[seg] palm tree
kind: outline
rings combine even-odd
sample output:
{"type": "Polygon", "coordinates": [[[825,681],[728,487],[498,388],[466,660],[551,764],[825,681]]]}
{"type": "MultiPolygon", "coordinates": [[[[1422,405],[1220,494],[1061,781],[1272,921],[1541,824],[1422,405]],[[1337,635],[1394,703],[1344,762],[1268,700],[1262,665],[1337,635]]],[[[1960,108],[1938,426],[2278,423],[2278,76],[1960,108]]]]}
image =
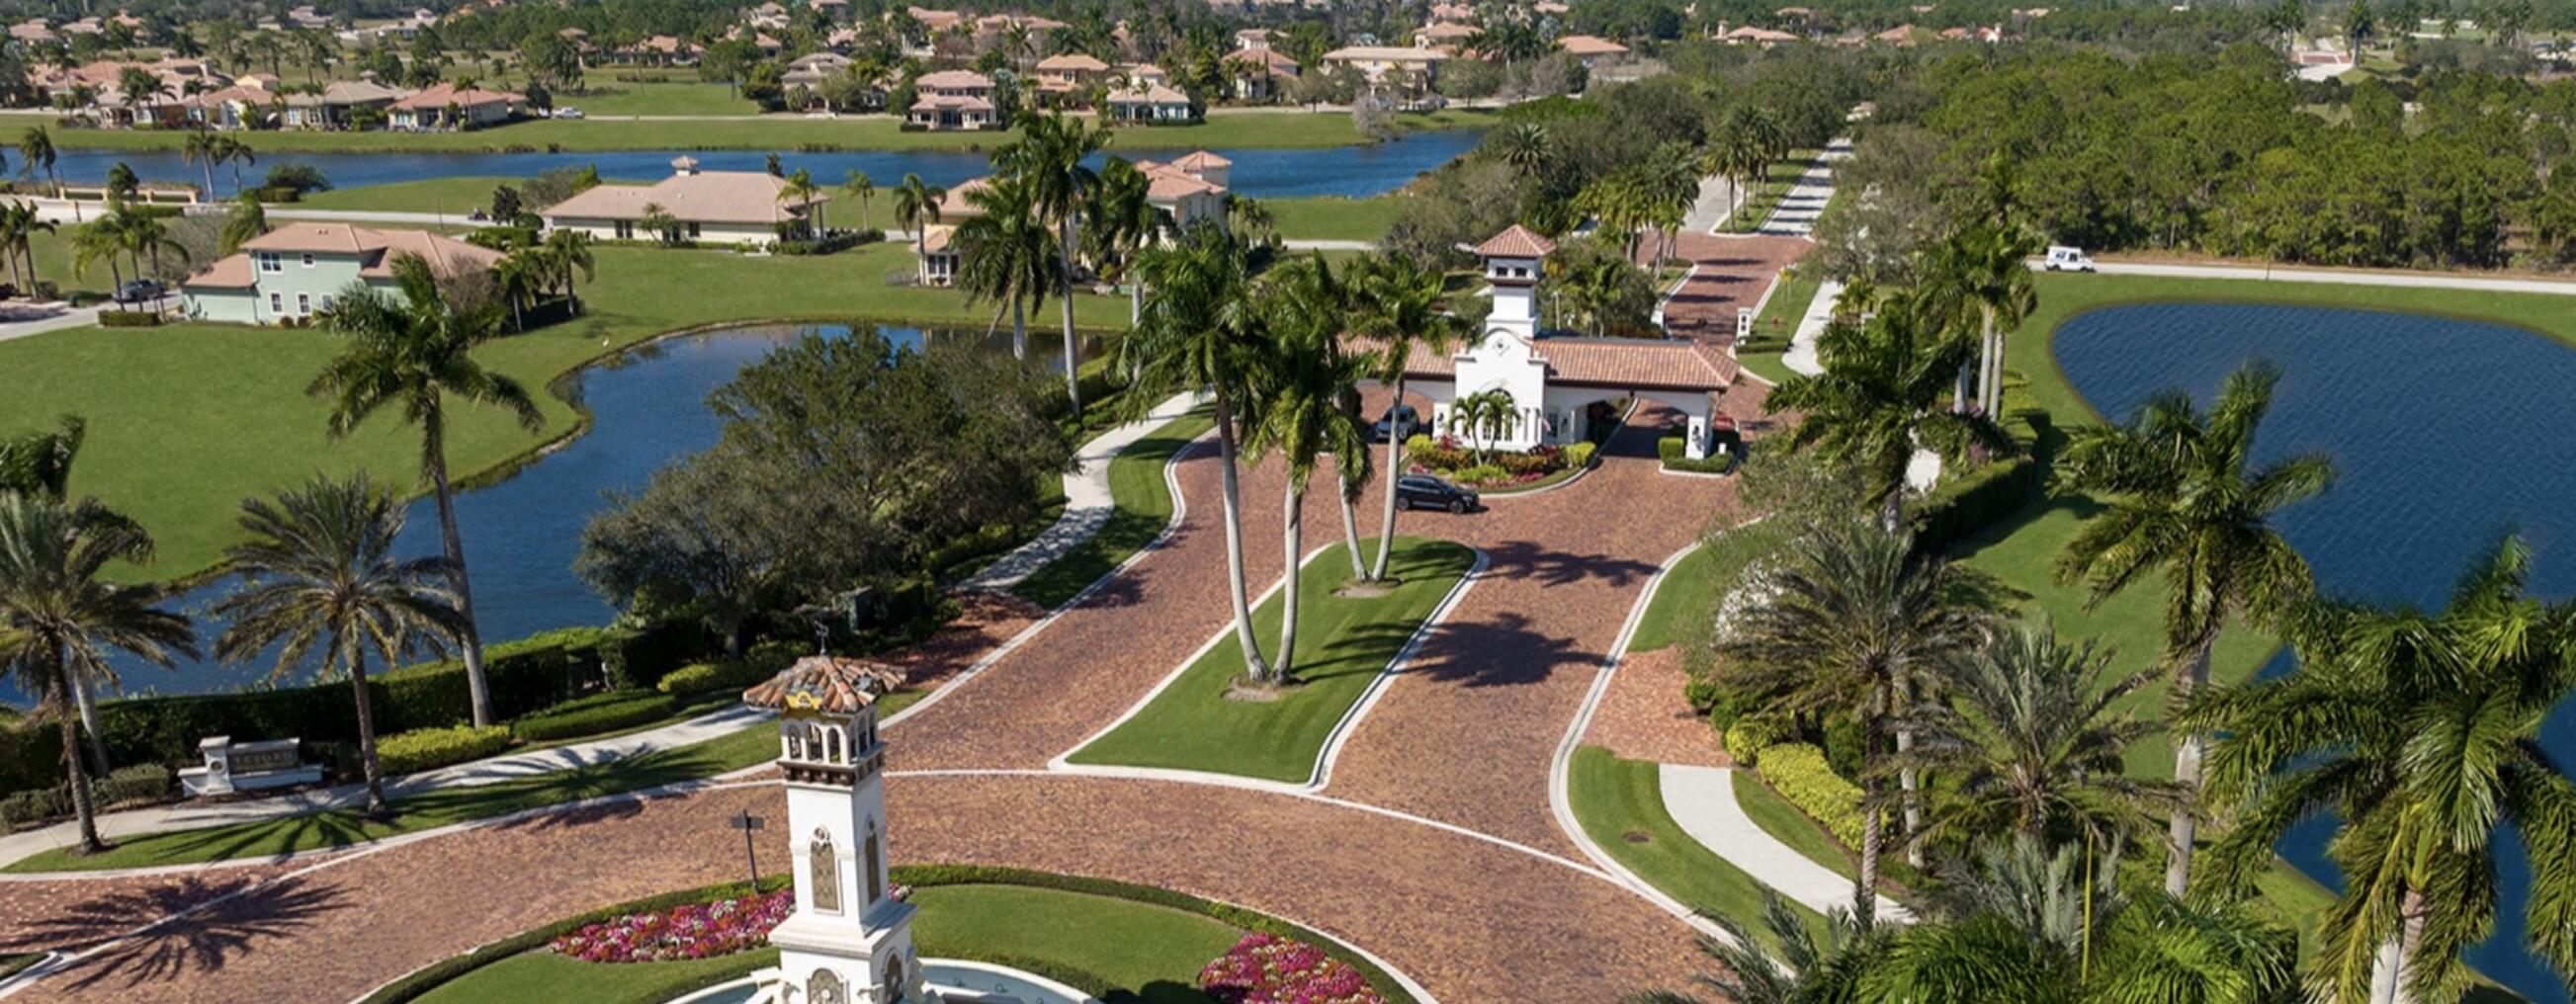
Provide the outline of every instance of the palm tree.
{"type": "Polygon", "coordinates": [[[1042,117],[1023,117],[1021,138],[998,153],[995,162],[1026,184],[1029,200],[1040,217],[1056,226],[1056,271],[1062,327],[1065,380],[1074,415],[1080,416],[1079,357],[1074,327],[1072,295],[1075,220],[1099,178],[1083,161],[1109,144],[1111,134],[1106,127],[1094,129],[1060,111],[1042,117]]]}
{"type": "Polygon", "coordinates": [[[139,212],[130,207],[121,205],[111,209],[110,216],[119,219],[113,231],[120,247],[132,260],[137,274],[143,273],[143,262],[148,254],[154,276],[162,274],[161,256],[165,251],[185,262],[191,258],[186,247],[171,236],[167,227],[158,218],[139,212]]]}
{"type": "Polygon", "coordinates": [[[211,198],[214,190],[213,167],[221,158],[221,137],[211,129],[201,125],[193,130],[183,146],[183,162],[200,166],[204,173],[207,197],[211,198]]]}
{"type": "Polygon", "coordinates": [[[255,165],[257,161],[256,151],[245,140],[230,136],[220,136],[217,143],[219,160],[230,165],[238,195],[244,191],[241,176],[241,168],[246,165],[255,165]]]}
{"type": "Polygon", "coordinates": [[[1018,176],[1002,176],[968,194],[968,201],[981,212],[960,224],[954,236],[961,255],[956,284],[972,298],[996,300],[1005,306],[996,310],[994,324],[997,328],[1003,308],[1012,315],[1014,356],[1025,360],[1027,351],[1026,313],[1040,306],[1054,282],[1055,234],[1046,227],[1026,183],[1018,176]]]}
{"type": "MultiPolygon", "coordinates": [[[[1826,914],[1823,940],[1781,895],[1764,885],[1761,917],[1765,939],[1757,941],[1739,919],[1723,915],[1703,914],[1720,932],[1718,936],[1701,935],[1694,940],[1699,952],[1715,965],[1712,969],[1691,975],[1691,981],[1715,993],[1718,1000],[1739,1004],[1799,1004],[1850,999],[1858,979],[1888,940],[1879,930],[1853,921],[1851,914],[1838,908],[1826,914]]],[[[1705,1004],[1704,999],[1682,991],[1660,990],[1626,995],[1620,1004],[1705,1004]]]]}
{"type": "Polygon", "coordinates": [[[641,229],[654,235],[654,239],[665,247],[675,246],[681,241],[678,218],[657,202],[648,202],[643,207],[636,225],[641,229]]]}
{"type": "Polygon", "coordinates": [[[860,229],[864,230],[871,226],[872,214],[870,210],[870,203],[876,190],[873,179],[863,171],[853,169],[848,171],[842,191],[859,201],[862,208],[860,229]]]}
{"type": "Polygon", "coordinates": [[[42,169],[59,196],[60,185],[56,169],[58,152],[46,127],[36,124],[27,128],[22,134],[17,146],[22,160],[29,170],[42,169]]]}
{"type": "Polygon", "coordinates": [[[577,316],[583,312],[577,293],[575,278],[576,271],[582,280],[595,280],[595,259],[591,235],[579,230],[557,228],[548,234],[543,245],[548,259],[559,271],[560,287],[566,295],[570,313],[577,316]]]}
{"type": "Polygon", "coordinates": [[[42,218],[32,203],[17,203],[0,212],[0,235],[5,235],[7,251],[23,265],[25,281],[22,287],[30,299],[34,299],[39,278],[36,267],[36,257],[32,249],[32,239],[35,232],[52,233],[58,231],[58,224],[42,218]]]}
{"type": "Polygon", "coordinates": [[[1220,457],[1221,495],[1229,565],[1229,584],[1237,637],[1249,674],[1255,679],[1273,678],[1253,635],[1243,561],[1238,437],[1243,429],[1235,408],[1250,392],[1248,370],[1265,335],[1260,314],[1252,306],[1248,265],[1243,249],[1215,225],[1203,221],[1187,227],[1176,241],[1144,250],[1139,263],[1140,278],[1151,286],[1141,324],[1114,345],[1113,369],[1133,375],[1130,392],[1119,398],[1125,419],[1142,419],[1155,401],[1175,393],[1205,390],[1212,398],[1220,457]]]}
{"type": "MultiPolygon", "coordinates": [[[[1444,310],[1444,274],[1434,265],[1406,254],[1382,253],[1361,260],[1352,279],[1354,332],[1374,342],[1375,379],[1392,390],[1389,419],[1402,412],[1410,361],[1415,350],[1437,357],[1447,355],[1455,344],[1472,334],[1469,324],[1444,310]]],[[[1391,427],[1383,470],[1386,478],[1380,535],[1374,560],[1365,578],[1378,582],[1386,578],[1397,517],[1395,482],[1404,471],[1405,430],[1391,427]]]]}
{"type": "Polygon", "coordinates": [[[222,253],[228,255],[236,252],[242,244],[266,233],[268,229],[264,206],[253,193],[242,193],[235,198],[233,207],[226,213],[220,237],[222,253]]]}
{"type": "Polygon", "coordinates": [[[2269,865],[2275,841],[2300,820],[2331,812],[2344,822],[2329,849],[2344,877],[2344,895],[2324,915],[2309,984],[2316,1000],[2335,1001],[2456,1000],[2472,978],[2459,953],[2485,938],[2494,925],[2499,825],[2511,823],[2531,864],[2526,927],[2533,949],[2563,977],[2576,979],[2576,784],[2538,744],[2544,720],[2576,690],[2576,619],[2528,595],[2529,550],[2509,539],[2468,570],[2442,612],[2329,605],[2303,616],[2291,631],[2301,662],[2296,672],[2247,685],[2203,691],[2181,716],[2191,729],[2219,736],[2209,755],[2208,791],[2215,804],[2231,807],[2234,824],[2212,848],[2213,872],[2232,889],[2269,865]]]}
{"type": "Polygon", "coordinates": [[[1480,462],[1490,461],[1494,443],[1517,428],[1520,417],[1520,408],[1508,390],[1497,388],[1459,397],[1452,402],[1449,411],[1449,426],[1452,433],[1465,430],[1480,462]]]}
{"type": "MultiPolygon", "coordinates": [[[[2088,582],[2088,605],[2096,605],[2160,570],[2166,589],[2165,658],[2174,677],[2174,698],[2186,701],[2207,682],[2211,649],[2231,618],[2244,614],[2273,621],[2305,600],[2313,587],[2308,565],[2270,523],[2281,509],[2323,491],[2334,477],[2331,462],[2319,454],[2295,457],[2249,473],[2252,446],[2280,375],[2277,368],[2254,363],[2229,375],[2206,416],[2179,390],[2152,398],[2125,426],[2081,429],[2056,462],[2061,488],[2100,499],[2105,508],[2083,524],[2058,558],[2058,579],[2088,582]]],[[[2170,822],[2166,891],[2178,897],[2187,890],[2197,821],[2191,811],[2176,811],[2170,822]]],[[[2176,742],[2174,781],[2196,794],[2205,737],[2186,726],[2176,742]]]]}
{"type": "Polygon", "coordinates": [[[120,230],[121,216],[113,213],[99,220],[76,226],[72,235],[74,277],[84,277],[93,263],[104,260],[111,269],[111,288],[122,288],[123,282],[119,261],[124,249],[120,230]]]}
{"type": "Polygon", "coordinates": [[[1713,132],[1705,168],[1710,172],[1730,180],[1730,216],[1740,211],[1758,186],[1781,143],[1779,124],[1766,110],[1747,104],[1736,104],[1726,111],[1713,132]]]}
{"type": "Polygon", "coordinates": [[[1717,645],[1725,676],[1781,715],[1846,712],[1858,722],[1862,739],[1864,813],[1854,914],[1865,927],[1873,922],[1883,827],[1877,785],[1887,755],[1882,743],[1889,722],[1907,717],[1912,696],[1940,664],[1963,657],[1982,645],[1995,598],[1991,583],[1932,554],[1918,553],[1910,533],[1858,518],[1827,518],[1808,531],[1768,569],[1748,575],[1736,593],[1751,600],[1718,624],[1717,645]]]}
{"type": "Polygon", "coordinates": [[[1283,514],[1282,628],[1269,683],[1292,680],[1301,575],[1303,501],[1320,455],[1333,455],[1345,505],[1345,540],[1355,576],[1362,573],[1347,487],[1367,477],[1366,440],[1352,403],[1357,381],[1365,374],[1368,359],[1346,352],[1343,341],[1346,294],[1320,255],[1290,263],[1262,287],[1260,307],[1270,339],[1255,355],[1257,393],[1247,401],[1245,451],[1256,460],[1275,449],[1282,455],[1287,473],[1283,514]]]}
{"type": "Polygon", "coordinates": [[[1992,427],[1970,418],[1940,412],[1939,402],[1965,358],[1964,347],[1937,337],[1909,304],[1891,303],[1861,324],[1833,323],[1817,340],[1822,373],[1793,376],[1779,385],[1765,402],[1768,411],[1797,411],[1804,416],[1786,433],[1790,447],[1812,448],[1827,459],[1857,468],[1877,493],[1883,524],[1892,529],[1902,524],[1906,468],[1916,448],[1929,446],[1953,455],[1964,453],[1967,444],[1992,441],[1992,427]]]}
{"type": "Polygon", "coordinates": [[[130,521],[112,517],[93,498],[67,503],[40,493],[0,491],[0,636],[11,636],[16,654],[5,664],[24,692],[42,694],[56,710],[68,783],[80,832],[79,854],[95,853],[107,846],[98,834],[88,775],[71,712],[61,712],[80,680],[117,681],[106,650],[116,649],[166,668],[173,665],[173,653],[195,656],[195,643],[186,617],[155,608],[160,593],[149,587],[122,587],[102,580],[108,565],[150,558],[150,537],[130,521]]]}
{"type": "Polygon", "coordinates": [[[1917,707],[1916,746],[1896,759],[1903,764],[1952,779],[1947,794],[1937,802],[1928,825],[1911,836],[1918,842],[1944,833],[1973,836],[2017,832],[2050,844],[2082,839],[2097,845],[2145,829],[2151,810],[2169,810],[2188,797],[2171,783],[2132,779],[2125,770],[2125,756],[2132,742],[2161,728],[2157,722],[2134,719],[2120,707],[2155,676],[2152,669],[2115,679],[2108,676],[2111,653],[2087,641],[2078,645],[2061,641],[2047,625],[2005,630],[1979,653],[1944,668],[1940,700],[1917,707]]]}
{"type": "Polygon", "coordinates": [[[1130,289],[1131,327],[1140,319],[1143,304],[1142,285],[1131,276],[1137,251],[1158,237],[1162,228],[1160,213],[1150,202],[1151,180],[1128,161],[1112,158],[1103,169],[1084,210],[1086,248],[1093,258],[1095,269],[1114,276],[1130,289]]]}
{"type": "Polygon", "coordinates": [[[333,399],[329,428],[334,438],[348,434],[380,411],[396,407],[405,422],[422,433],[422,467],[436,498],[448,575],[464,622],[459,635],[467,670],[473,723],[479,727],[491,724],[491,705],[446,461],[447,409],[450,402],[494,405],[507,409],[531,432],[543,428],[543,415],[523,387],[509,377],[488,370],[472,357],[472,349],[496,336],[499,322],[497,305],[460,306],[444,299],[425,260],[406,254],[394,266],[398,300],[363,286],[345,291],[325,319],[329,329],[350,339],[350,345],[328,363],[307,388],[309,393],[333,399]]]}
{"type": "Polygon", "coordinates": [[[785,177],[776,197],[777,202],[790,204],[797,207],[811,207],[814,212],[811,229],[814,235],[819,238],[823,220],[822,209],[816,200],[821,191],[806,168],[800,168],[785,177]]]}
{"type": "Polygon", "coordinates": [[[216,643],[216,656],[227,662],[245,662],[274,644],[278,651],[267,679],[274,681],[299,669],[320,643],[319,676],[344,675],[353,691],[369,818],[387,818],[368,683],[369,654],[388,667],[424,643],[462,635],[465,620],[442,585],[450,570],[444,557],[399,559],[392,553],[405,521],[403,507],[361,475],[341,482],[316,478],[269,500],[244,500],[240,522],[250,541],[227,549],[228,563],[245,578],[244,587],[217,602],[213,611],[230,625],[216,643]]]}
{"type": "Polygon", "coordinates": [[[521,306],[539,295],[555,272],[543,245],[516,249],[500,258],[490,270],[496,292],[508,306],[513,331],[525,331],[525,322],[521,306]]]}
{"type": "Polygon", "coordinates": [[[926,184],[916,173],[907,173],[893,194],[893,207],[897,221],[903,229],[913,234],[916,244],[916,257],[922,256],[925,225],[939,223],[941,216],[940,204],[948,194],[944,188],[926,184]]]}
{"type": "MultiPolygon", "coordinates": [[[[70,501],[69,481],[86,434],[86,422],[76,415],[63,415],[52,430],[31,433],[0,441],[0,490],[39,494],[58,503],[70,501]]],[[[102,777],[111,770],[97,703],[98,684],[79,671],[71,675],[71,690],[97,771],[102,777]]],[[[140,524],[102,504],[93,504],[85,516],[141,533],[140,524]]],[[[22,205],[6,215],[32,215],[32,207],[22,205]]],[[[43,687],[31,687],[28,692],[42,694],[43,687]]]]}
{"type": "MultiPolygon", "coordinates": [[[[1965,330],[1972,315],[1979,334],[1975,391],[1977,410],[1990,418],[2000,417],[2005,335],[2037,308],[2036,291],[2027,260],[2038,248],[2025,229],[1980,223],[1956,234],[1935,249],[1927,265],[1929,293],[1940,301],[1945,318],[1965,330]]],[[[1961,369],[1958,407],[1964,409],[1968,393],[1967,371],[1961,369]]]]}
{"type": "Polygon", "coordinates": [[[164,84],[159,76],[139,65],[129,65],[120,70],[118,78],[118,87],[123,96],[128,109],[130,125],[141,125],[141,112],[146,102],[161,95],[164,84]]]}
{"type": "Polygon", "coordinates": [[[1506,127],[1495,132],[1486,145],[1497,159],[1513,168],[1515,172],[1524,176],[1533,176],[1543,169],[1552,154],[1549,134],[1544,123],[1526,122],[1506,127]]]}

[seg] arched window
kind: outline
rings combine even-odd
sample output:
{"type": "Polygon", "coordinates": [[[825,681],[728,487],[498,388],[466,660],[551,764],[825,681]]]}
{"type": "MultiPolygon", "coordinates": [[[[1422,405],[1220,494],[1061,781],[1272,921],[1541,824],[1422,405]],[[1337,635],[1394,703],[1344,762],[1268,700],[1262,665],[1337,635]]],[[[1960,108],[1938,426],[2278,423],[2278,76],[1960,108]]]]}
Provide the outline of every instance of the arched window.
{"type": "Polygon", "coordinates": [[[842,981],[829,969],[817,969],[809,980],[807,988],[807,1004],[848,1004],[842,981]]]}
{"type": "Polygon", "coordinates": [[[905,967],[903,958],[899,955],[889,957],[885,971],[883,985],[883,1000],[891,1002],[901,1000],[905,982],[905,967]]]}
{"type": "Polygon", "coordinates": [[[880,847],[880,838],[874,823],[870,821],[863,848],[865,877],[870,906],[884,895],[880,847]]]}
{"type": "Polygon", "coordinates": [[[811,899],[814,909],[821,913],[840,913],[842,897],[837,864],[836,848],[827,829],[818,827],[809,846],[809,879],[811,899]]]}

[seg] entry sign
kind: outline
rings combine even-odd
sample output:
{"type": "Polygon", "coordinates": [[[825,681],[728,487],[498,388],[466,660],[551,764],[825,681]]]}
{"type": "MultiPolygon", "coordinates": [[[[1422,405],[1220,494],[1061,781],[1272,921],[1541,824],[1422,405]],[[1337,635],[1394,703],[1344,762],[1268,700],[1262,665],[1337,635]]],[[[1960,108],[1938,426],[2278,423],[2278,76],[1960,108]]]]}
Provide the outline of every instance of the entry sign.
{"type": "Polygon", "coordinates": [[[1739,307],[1736,321],[1736,339],[1740,342],[1747,340],[1752,334],[1754,326],[1755,314],[1754,309],[1739,307]]]}
{"type": "Polygon", "coordinates": [[[750,879],[756,891],[758,875],[754,833],[765,829],[765,819],[745,811],[727,820],[729,828],[744,832],[746,853],[750,879]]]}

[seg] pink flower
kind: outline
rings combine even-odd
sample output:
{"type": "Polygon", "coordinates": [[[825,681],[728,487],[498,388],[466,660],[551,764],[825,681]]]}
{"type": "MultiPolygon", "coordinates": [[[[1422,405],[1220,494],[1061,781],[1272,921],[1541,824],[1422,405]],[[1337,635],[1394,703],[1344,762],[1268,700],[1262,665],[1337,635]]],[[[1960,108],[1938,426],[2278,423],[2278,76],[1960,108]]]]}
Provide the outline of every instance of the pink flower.
{"type": "Polygon", "coordinates": [[[1313,946],[1261,932],[1246,936],[1225,954],[1204,968],[1199,980],[1201,988],[1224,1004],[1386,1004],[1356,969],[1313,946]]]}
{"type": "Polygon", "coordinates": [[[629,914],[586,926],[554,939],[550,947],[559,954],[594,962],[616,963],[708,958],[754,948],[794,909],[793,889],[784,889],[768,894],[679,906],[656,912],[629,914]]]}

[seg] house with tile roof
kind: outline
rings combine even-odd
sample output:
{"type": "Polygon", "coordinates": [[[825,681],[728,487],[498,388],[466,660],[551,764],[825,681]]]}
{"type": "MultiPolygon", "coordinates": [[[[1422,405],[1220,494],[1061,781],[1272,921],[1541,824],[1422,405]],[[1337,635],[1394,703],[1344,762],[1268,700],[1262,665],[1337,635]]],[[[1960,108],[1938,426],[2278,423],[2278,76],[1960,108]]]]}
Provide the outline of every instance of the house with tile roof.
{"type": "Polygon", "coordinates": [[[1101,113],[1104,120],[1117,123],[1178,124],[1191,122],[1199,117],[1198,110],[1187,94],[1165,85],[1148,84],[1133,86],[1111,92],[1103,99],[1101,113]]]}
{"type": "Polygon", "coordinates": [[[1263,47],[1233,51],[1220,60],[1231,79],[1235,96],[1238,100],[1254,103],[1264,103],[1283,97],[1288,84],[1299,76],[1301,68],[1297,61],[1274,49],[1263,47]]]}
{"type": "MultiPolygon", "coordinates": [[[[1157,212],[1163,232],[1171,232],[1206,219],[1223,224],[1232,205],[1229,187],[1231,160],[1202,149],[1169,162],[1139,160],[1133,165],[1149,179],[1147,201],[1157,212]]],[[[963,249],[956,245],[955,232],[963,220],[983,215],[970,196],[990,184],[987,178],[976,178],[950,187],[939,204],[937,222],[925,226],[919,247],[918,278],[923,285],[951,285],[962,263],[963,249]]]]}
{"type": "Polygon", "coordinates": [[[1438,65],[1450,58],[1450,54],[1441,50],[1415,47],[1351,46],[1326,52],[1320,61],[1325,68],[1349,67],[1362,73],[1372,85],[1380,85],[1402,81],[1417,81],[1426,87],[1435,79],[1438,65]]]}
{"type": "Polygon", "coordinates": [[[1556,40],[1556,45],[1558,49],[1573,58],[1588,70],[1623,61],[1629,56],[1631,51],[1628,47],[1601,37],[1588,35],[1565,35],[1556,40]]]}
{"type": "Polygon", "coordinates": [[[993,78],[967,70],[947,70],[920,75],[914,82],[916,99],[907,111],[906,127],[937,131],[976,130],[1002,127],[993,100],[996,86],[993,78]]]}
{"type": "Polygon", "coordinates": [[[459,130],[501,124],[524,114],[527,109],[527,98],[519,93],[459,87],[452,83],[440,83],[393,102],[387,106],[387,125],[392,129],[416,131],[459,130]]]}
{"type": "Polygon", "coordinates": [[[1514,418],[1492,445],[1504,450],[1526,450],[1543,444],[1560,446],[1586,440],[1596,404],[1633,396],[1666,404],[1686,417],[1685,456],[1705,458],[1715,422],[1722,425],[1718,402],[1740,371],[1722,344],[1691,339],[1617,339],[1545,332],[1538,325],[1537,288],[1555,243],[1517,224],[1468,250],[1480,260],[1492,303],[1482,336],[1448,355],[1414,352],[1407,366],[1407,387],[1429,399],[1433,428],[1446,428],[1452,403],[1467,396],[1499,391],[1513,402],[1514,418]]]}
{"type": "Polygon", "coordinates": [[[451,278],[491,268],[502,256],[499,252],[421,230],[367,228],[343,223],[294,222],[244,243],[238,253],[209,264],[181,282],[184,310],[192,319],[247,324],[301,324],[330,309],[338,298],[357,286],[391,292],[395,287],[395,266],[405,255],[421,258],[440,278],[451,278]]]}
{"type": "Polygon", "coordinates": [[[301,92],[285,96],[283,114],[279,124],[285,128],[308,129],[344,129],[352,127],[352,116],[361,110],[369,110],[381,116],[396,102],[408,96],[412,92],[364,80],[354,81],[333,81],[319,94],[301,92]]]}
{"type": "Polygon", "coordinates": [[[571,229],[601,240],[671,240],[761,247],[779,241],[782,227],[798,226],[811,219],[814,208],[830,198],[820,193],[804,201],[782,198],[787,181],[761,171],[703,171],[694,157],[683,156],[673,160],[674,175],[649,185],[600,184],[541,211],[547,230],[571,229]],[[673,220],[673,233],[656,235],[644,224],[657,210],[673,220]]]}

